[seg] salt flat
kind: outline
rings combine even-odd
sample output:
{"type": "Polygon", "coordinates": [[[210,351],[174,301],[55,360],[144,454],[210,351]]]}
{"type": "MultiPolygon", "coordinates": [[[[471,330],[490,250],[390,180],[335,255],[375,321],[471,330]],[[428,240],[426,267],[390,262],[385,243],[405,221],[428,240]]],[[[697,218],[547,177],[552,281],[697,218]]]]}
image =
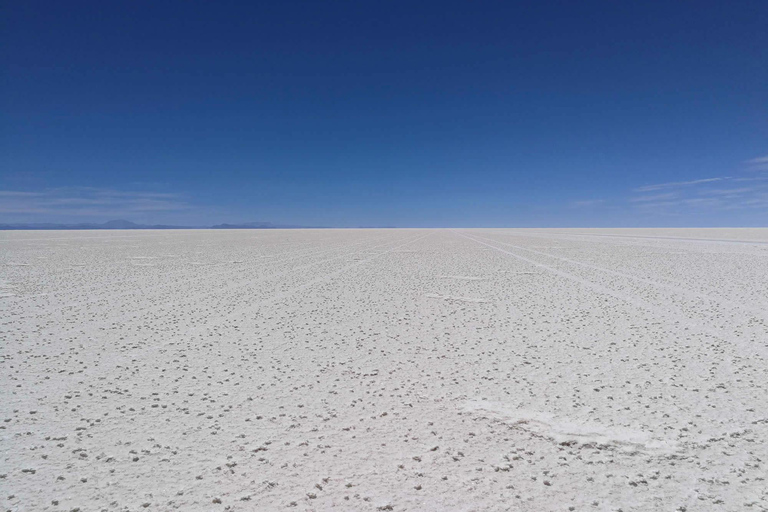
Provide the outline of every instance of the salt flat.
{"type": "Polygon", "coordinates": [[[768,510],[768,229],[632,230],[315,230],[0,232],[0,418],[2,510],[524,510],[768,510]]]}

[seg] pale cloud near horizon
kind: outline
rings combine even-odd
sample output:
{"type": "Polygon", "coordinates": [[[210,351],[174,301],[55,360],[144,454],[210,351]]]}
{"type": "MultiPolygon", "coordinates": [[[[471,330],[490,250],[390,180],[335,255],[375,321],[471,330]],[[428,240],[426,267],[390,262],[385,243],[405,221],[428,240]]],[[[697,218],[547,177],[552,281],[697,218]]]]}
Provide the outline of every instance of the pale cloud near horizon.
{"type": "MultiPolygon", "coordinates": [[[[629,202],[639,211],[650,214],[680,214],[686,212],[692,212],[755,209],[768,209],[768,182],[760,180],[754,180],[750,186],[726,187],[719,186],[715,189],[711,185],[715,183],[719,184],[725,180],[706,179],[687,182],[685,186],[670,192],[648,195],[640,195],[629,198],[629,202]]],[[[738,179],[730,179],[732,183],[738,179]]]]}
{"type": "Polygon", "coordinates": [[[647,192],[672,188],[684,187],[701,184],[727,180],[732,178],[727,176],[725,177],[718,177],[701,179],[681,182],[672,182],[642,186],[634,189],[635,192],[647,192]]]}
{"type": "MultiPolygon", "coordinates": [[[[627,200],[636,209],[645,213],[660,214],[679,214],[684,212],[750,209],[768,209],[768,176],[762,174],[741,175],[705,178],[687,181],[665,183],[641,186],[632,190],[635,195],[627,200]],[[653,194],[648,192],[660,192],[653,194]]],[[[768,155],[744,161],[741,173],[768,170],[768,155]]]]}
{"type": "Polygon", "coordinates": [[[181,194],[155,192],[129,191],[92,187],[62,187],[33,192],[10,190],[0,190],[0,214],[10,214],[34,216],[43,215],[62,217],[119,217],[152,212],[168,212],[185,210],[191,207],[181,194]]]}
{"type": "Polygon", "coordinates": [[[0,197],[36,197],[42,195],[41,193],[35,192],[12,191],[8,191],[0,190],[0,197]]]}

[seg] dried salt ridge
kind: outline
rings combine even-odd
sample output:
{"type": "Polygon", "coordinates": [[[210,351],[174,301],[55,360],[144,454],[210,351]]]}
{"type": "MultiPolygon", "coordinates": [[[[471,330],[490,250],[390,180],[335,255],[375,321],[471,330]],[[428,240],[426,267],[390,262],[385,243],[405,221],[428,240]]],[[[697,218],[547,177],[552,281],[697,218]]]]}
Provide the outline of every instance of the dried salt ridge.
{"type": "Polygon", "coordinates": [[[768,230],[538,230],[407,230],[0,232],[0,485],[3,510],[533,510],[768,510],[768,230]]]}
{"type": "Polygon", "coordinates": [[[655,438],[645,432],[619,427],[607,427],[600,424],[577,423],[541,412],[511,409],[508,405],[478,401],[470,401],[465,404],[465,409],[477,416],[491,418],[564,446],[578,446],[584,448],[618,450],[631,453],[662,454],[673,454],[680,450],[676,442],[655,438]]]}

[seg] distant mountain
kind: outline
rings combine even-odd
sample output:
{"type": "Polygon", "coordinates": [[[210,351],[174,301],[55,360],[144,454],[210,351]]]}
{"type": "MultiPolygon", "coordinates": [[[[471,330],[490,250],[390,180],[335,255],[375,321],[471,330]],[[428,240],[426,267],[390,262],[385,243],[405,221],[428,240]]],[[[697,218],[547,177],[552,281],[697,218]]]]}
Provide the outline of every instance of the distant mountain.
{"type": "Polygon", "coordinates": [[[154,229],[290,229],[311,228],[308,226],[284,225],[275,224],[267,222],[254,222],[242,224],[221,224],[208,227],[204,226],[149,225],[139,224],[125,220],[113,220],[103,223],[58,224],[54,223],[0,224],[0,230],[131,230],[154,229]]]}
{"type": "Polygon", "coordinates": [[[129,221],[123,220],[114,220],[103,223],[103,229],[135,229],[140,228],[140,225],[129,221]]]}

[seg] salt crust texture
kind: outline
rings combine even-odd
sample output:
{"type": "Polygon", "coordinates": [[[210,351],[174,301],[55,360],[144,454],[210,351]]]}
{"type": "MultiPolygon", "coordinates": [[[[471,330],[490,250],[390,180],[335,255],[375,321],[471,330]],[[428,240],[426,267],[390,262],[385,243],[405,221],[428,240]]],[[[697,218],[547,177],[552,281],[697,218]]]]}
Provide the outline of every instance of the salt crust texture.
{"type": "Polygon", "coordinates": [[[768,230],[306,230],[38,232],[0,232],[0,509],[17,511],[180,510],[514,510],[699,511],[768,510],[768,230]]]}

